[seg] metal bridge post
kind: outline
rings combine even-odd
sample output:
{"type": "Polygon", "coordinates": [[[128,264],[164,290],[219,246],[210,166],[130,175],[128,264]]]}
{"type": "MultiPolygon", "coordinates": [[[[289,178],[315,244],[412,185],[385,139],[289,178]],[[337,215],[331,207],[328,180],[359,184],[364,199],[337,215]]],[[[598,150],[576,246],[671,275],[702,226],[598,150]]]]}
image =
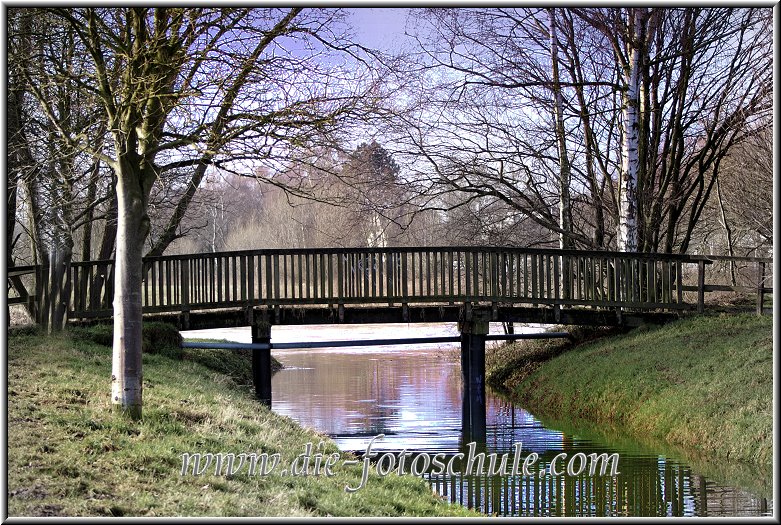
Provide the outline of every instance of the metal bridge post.
{"type": "MultiPolygon", "coordinates": [[[[256,398],[263,404],[271,409],[272,398],[271,379],[271,353],[270,348],[263,350],[254,350],[252,353],[252,366],[253,380],[256,398]]],[[[253,309],[253,319],[251,327],[253,344],[269,344],[271,337],[271,323],[270,323],[267,308],[261,309],[253,309]]]]}
{"type": "Polygon", "coordinates": [[[486,337],[489,331],[490,309],[471,309],[468,304],[462,312],[462,319],[459,323],[459,330],[461,334],[461,355],[463,394],[462,415],[462,424],[465,441],[473,440],[485,443],[486,435],[485,373],[485,347],[486,337]]]}

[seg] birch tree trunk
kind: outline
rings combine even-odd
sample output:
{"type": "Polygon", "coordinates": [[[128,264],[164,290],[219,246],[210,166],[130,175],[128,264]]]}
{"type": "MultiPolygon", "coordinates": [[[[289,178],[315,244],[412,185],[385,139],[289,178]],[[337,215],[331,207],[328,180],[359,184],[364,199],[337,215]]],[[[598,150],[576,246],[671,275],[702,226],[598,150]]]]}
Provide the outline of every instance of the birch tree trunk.
{"type": "Polygon", "coordinates": [[[637,192],[639,168],[640,126],[640,106],[641,57],[643,42],[642,27],[647,17],[646,8],[631,8],[628,25],[627,46],[628,61],[624,68],[625,86],[622,97],[622,119],[623,123],[622,164],[620,183],[619,222],[617,243],[619,251],[634,252],[638,249],[638,197],[637,192]]]}

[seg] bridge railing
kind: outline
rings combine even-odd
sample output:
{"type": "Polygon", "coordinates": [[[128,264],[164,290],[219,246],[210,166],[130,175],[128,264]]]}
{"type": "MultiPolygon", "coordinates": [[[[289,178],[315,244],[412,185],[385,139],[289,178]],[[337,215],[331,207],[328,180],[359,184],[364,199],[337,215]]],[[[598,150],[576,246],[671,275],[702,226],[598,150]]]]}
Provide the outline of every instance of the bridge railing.
{"type": "MultiPolygon", "coordinates": [[[[654,310],[704,309],[704,294],[730,292],[757,293],[757,311],[761,313],[765,294],[771,293],[772,259],[569,250],[485,247],[449,247],[427,248],[404,247],[400,248],[370,248],[259,250],[153,257],[144,259],[143,303],[145,312],[169,312],[268,305],[346,305],[481,302],[654,310]],[[732,281],[723,267],[729,263],[735,271],[732,281]]],[[[73,262],[68,275],[70,290],[69,318],[110,317],[113,299],[113,260],[73,262]]],[[[48,268],[39,266],[9,268],[8,279],[24,279],[25,298],[9,292],[9,303],[23,303],[32,310],[47,291],[48,268]]]]}
{"type": "MultiPolygon", "coordinates": [[[[452,247],[424,248],[405,247],[401,248],[367,248],[259,250],[152,257],[144,259],[145,273],[142,296],[145,312],[186,311],[260,305],[344,305],[482,302],[615,308],[680,310],[701,307],[704,289],[696,285],[691,295],[691,284],[684,282],[685,276],[703,274],[707,259],[697,256],[593,251],[484,247],[452,247]]],[[[113,261],[73,262],[70,276],[72,287],[70,318],[111,315],[113,261]]]]}

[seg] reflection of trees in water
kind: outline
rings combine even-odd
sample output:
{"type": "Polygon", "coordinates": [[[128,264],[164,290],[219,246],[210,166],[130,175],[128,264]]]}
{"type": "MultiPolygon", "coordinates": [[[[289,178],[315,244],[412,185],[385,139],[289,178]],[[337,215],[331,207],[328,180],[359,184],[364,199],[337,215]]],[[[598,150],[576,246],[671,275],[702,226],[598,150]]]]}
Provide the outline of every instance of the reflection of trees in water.
{"type": "Polygon", "coordinates": [[[452,384],[450,367],[443,367],[440,359],[424,354],[419,356],[399,353],[336,354],[298,355],[290,353],[285,361],[289,366],[311,368],[311,370],[290,370],[275,377],[273,387],[278,399],[287,396],[295,400],[295,418],[324,432],[332,434],[355,433],[393,433],[394,423],[401,420],[403,409],[443,417],[449,410],[454,417],[461,403],[451,403],[452,390],[459,396],[460,383],[452,384]]]}
{"type": "MultiPolygon", "coordinates": [[[[668,516],[741,514],[746,515],[766,513],[769,505],[766,499],[753,497],[739,490],[721,487],[708,489],[704,476],[693,475],[688,467],[656,457],[635,457],[619,466],[620,473],[616,477],[583,475],[575,476],[553,476],[549,474],[550,462],[558,451],[552,451],[541,457],[539,464],[544,467],[545,475],[527,476],[471,476],[437,477],[429,479],[432,489],[452,503],[458,503],[490,515],[513,516],[668,516]]],[[[574,454],[577,448],[571,442],[564,447],[574,454]]]]}

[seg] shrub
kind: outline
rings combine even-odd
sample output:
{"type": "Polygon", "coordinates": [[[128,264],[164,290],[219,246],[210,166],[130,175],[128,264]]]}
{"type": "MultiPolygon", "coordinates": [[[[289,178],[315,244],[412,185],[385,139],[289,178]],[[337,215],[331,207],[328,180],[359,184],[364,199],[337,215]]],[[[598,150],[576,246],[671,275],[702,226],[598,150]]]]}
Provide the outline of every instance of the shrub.
{"type": "MultiPolygon", "coordinates": [[[[175,359],[181,359],[181,346],[182,338],[176,326],[171,324],[159,322],[144,323],[142,330],[142,352],[152,354],[160,354],[175,359]]],[[[109,324],[98,324],[88,327],[71,328],[71,333],[78,338],[88,340],[100,345],[111,347],[113,343],[113,326],[109,324]]]]}
{"type": "Polygon", "coordinates": [[[176,326],[171,324],[160,322],[151,322],[143,324],[142,341],[142,351],[146,353],[164,355],[171,358],[177,359],[181,359],[181,350],[182,338],[176,326]]]}

